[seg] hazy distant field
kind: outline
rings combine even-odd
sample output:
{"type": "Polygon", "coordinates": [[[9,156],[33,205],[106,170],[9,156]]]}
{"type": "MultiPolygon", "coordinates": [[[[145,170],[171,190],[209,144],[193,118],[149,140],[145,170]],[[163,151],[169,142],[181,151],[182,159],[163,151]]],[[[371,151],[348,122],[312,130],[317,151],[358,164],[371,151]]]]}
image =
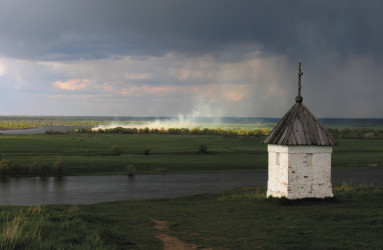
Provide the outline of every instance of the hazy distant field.
{"type": "MultiPolygon", "coordinates": [[[[105,117],[0,117],[0,126],[19,129],[30,126],[62,126],[96,127],[100,126],[109,127],[121,126],[128,127],[142,127],[150,126],[158,128],[162,126],[177,127],[181,128],[186,126],[215,129],[220,128],[225,131],[232,131],[230,136],[192,135],[144,134],[105,134],[97,133],[87,134],[90,130],[83,134],[70,133],[63,135],[50,134],[30,135],[0,135],[0,156],[5,163],[0,165],[0,169],[4,175],[32,175],[32,168],[42,168],[51,169],[45,174],[52,175],[56,173],[53,167],[56,163],[63,167],[63,174],[68,175],[126,174],[128,166],[136,173],[214,172],[219,171],[267,171],[267,146],[260,144],[263,138],[249,135],[245,132],[257,129],[267,131],[272,128],[279,119],[269,118],[189,118],[121,117],[117,118],[105,117]]],[[[383,161],[383,138],[383,130],[378,129],[383,126],[383,119],[322,119],[323,124],[333,128],[344,128],[340,130],[331,130],[338,138],[375,138],[370,140],[346,139],[338,139],[340,146],[334,147],[333,162],[333,168],[353,168],[382,167],[383,161]],[[365,130],[371,128],[375,130],[365,130]]]]}
{"type": "MultiPolygon", "coordinates": [[[[80,117],[40,116],[0,116],[0,130],[36,128],[46,126],[89,126],[96,127],[100,126],[107,127],[125,126],[134,127],[154,127],[159,129],[163,127],[167,128],[171,127],[176,128],[211,128],[234,129],[248,129],[273,128],[280,118],[227,117],[220,118],[218,117],[80,117]]],[[[358,128],[383,129],[383,119],[352,119],[330,118],[318,119],[325,127],[338,129],[347,128],[353,129],[358,128]]]]}

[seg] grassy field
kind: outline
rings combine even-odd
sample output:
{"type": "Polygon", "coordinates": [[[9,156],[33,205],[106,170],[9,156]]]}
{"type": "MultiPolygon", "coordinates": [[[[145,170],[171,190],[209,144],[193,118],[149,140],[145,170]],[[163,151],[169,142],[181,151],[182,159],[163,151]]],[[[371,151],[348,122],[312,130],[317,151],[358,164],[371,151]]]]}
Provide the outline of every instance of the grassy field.
{"type": "MultiPolygon", "coordinates": [[[[73,134],[69,135],[0,135],[0,156],[4,160],[24,166],[35,163],[53,166],[58,160],[64,164],[64,175],[71,175],[126,174],[126,167],[133,164],[137,173],[177,173],[181,172],[256,171],[267,171],[267,146],[260,143],[263,137],[255,137],[189,136],[137,135],[102,134],[73,134]],[[207,153],[200,153],[200,145],[206,145],[207,153]]],[[[340,146],[335,146],[332,161],[333,169],[356,168],[370,168],[383,167],[383,139],[339,139],[340,146]]],[[[54,174],[53,169],[49,175],[54,174]]]]}
{"type": "Polygon", "coordinates": [[[271,248],[326,249],[330,248],[343,249],[380,249],[383,244],[383,201],[383,187],[351,186],[343,185],[334,189],[335,199],[290,201],[282,199],[265,199],[265,188],[248,188],[213,194],[197,195],[168,199],[158,199],[114,202],[89,205],[52,205],[28,207],[0,206],[0,249],[7,249],[162,249],[161,237],[175,237],[182,242],[193,245],[198,248],[210,247],[216,249],[240,249],[271,248]],[[164,227],[156,227],[156,223],[162,223],[164,227]]]}
{"type": "MultiPolygon", "coordinates": [[[[379,249],[383,244],[383,207],[382,203],[383,187],[352,186],[344,185],[334,188],[335,199],[290,201],[283,199],[265,199],[266,188],[247,188],[214,194],[198,195],[175,198],[112,202],[88,205],[41,205],[30,207],[0,206],[0,249],[161,249],[163,237],[175,240],[200,248],[210,247],[216,249],[293,248],[315,249],[334,248],[379,249]]],[[[64,163],[64,175],[127,174],[127,166],[134,165],[137,173],[156,173],[242,171],[267,171],[267,146],[260,144],[262,137],[183,136],[98,134],[70,134],[66,135],[0,135],[0,157],[14,166],[29,166],[33,163],[52,166],[58,161],[64,163]],[[201,145],[207,146],[207,152],[201,152],[201,145]]],[[[383,139],[339,139],[340,146],[334,147],[332,165],[334,169],[357,168],[383,168],[383,139]]],[[[51,170],[50,175],[56,174],[51,170]]]]}

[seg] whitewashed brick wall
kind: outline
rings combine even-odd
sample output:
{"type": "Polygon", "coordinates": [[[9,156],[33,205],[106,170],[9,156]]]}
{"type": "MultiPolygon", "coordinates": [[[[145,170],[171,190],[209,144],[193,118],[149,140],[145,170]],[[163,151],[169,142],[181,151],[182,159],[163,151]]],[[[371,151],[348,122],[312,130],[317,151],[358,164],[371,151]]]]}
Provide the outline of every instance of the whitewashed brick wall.
{"type": "Polygon", "coordinates": [[[331,179],[331,160],[332,146],[294,146],[268,145],[268,160],[269,164],[268,169],[268,187],[267,196],[280,197],[285,197],[290,199],[309,198],[318,198],[333,197],[331,179]]]}

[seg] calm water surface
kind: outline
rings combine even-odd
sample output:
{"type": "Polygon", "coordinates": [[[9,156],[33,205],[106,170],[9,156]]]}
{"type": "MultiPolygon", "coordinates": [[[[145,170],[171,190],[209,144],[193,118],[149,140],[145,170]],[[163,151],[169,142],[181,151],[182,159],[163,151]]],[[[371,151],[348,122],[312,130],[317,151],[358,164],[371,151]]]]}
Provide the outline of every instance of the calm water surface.
{"type": "MultiPolygon", "coordinates": [[[[179,174],[157,175],[137,175],[133,177],[123,176],[73,176],[61,178],[56,178],[52,177],[43,179],[37,178],[10,178],[0,180],[0,205],[24,205],[47,204],[88,204],[111,201],[124,200],[154,198],[167,198],[200,193],[211,193],[243,187],[265,186],[267,182],[267,173],[204,173],[202,174],[179,174]]],[[[372,170],[341,170],[333,172],[333,184],[340,184],[344,181],[350,184],[366,184],[383,185],[383,170],[376,169],[372,170]]]]}
{"type": "Polygon", "coordinates": [[[1,135],[2,134],[11,135],[21,135],[40,134],[44,134],[46,131],[51,130],[55,131],[64,132],[81,128],[93,128],[90,126],[44,126],[40,128],[27,129],[13,130],[0,130],[1,135]]]}

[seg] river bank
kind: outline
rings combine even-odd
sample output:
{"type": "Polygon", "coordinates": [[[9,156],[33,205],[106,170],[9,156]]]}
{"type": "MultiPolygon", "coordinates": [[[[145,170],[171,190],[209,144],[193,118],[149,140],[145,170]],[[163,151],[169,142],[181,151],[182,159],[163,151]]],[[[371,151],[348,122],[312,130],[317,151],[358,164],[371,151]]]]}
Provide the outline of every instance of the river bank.
{"type": "MultiPolygon", "coordinates": [[[[179,174],[163,175],[165,174],[145,175],[137,175],[133,177],[118,175],[90,176],[47,177],[41,178],[6,178],[0,179],[0,204],[5,205],[26,205],[49,204],[89,204],[112,201],[157,198],[172,198],[185,195],[209,193],[224,191],[236,188],[255,187],[265,187],[267,184],[267,172],[254,172],[252,173],[201,173],[179,174]]],[[[333,185],[341,185],[345,183],[352,185],[383,186],[383,169],[371,169],[369,170],[334,170],[332,176],[333,185]]]]}

